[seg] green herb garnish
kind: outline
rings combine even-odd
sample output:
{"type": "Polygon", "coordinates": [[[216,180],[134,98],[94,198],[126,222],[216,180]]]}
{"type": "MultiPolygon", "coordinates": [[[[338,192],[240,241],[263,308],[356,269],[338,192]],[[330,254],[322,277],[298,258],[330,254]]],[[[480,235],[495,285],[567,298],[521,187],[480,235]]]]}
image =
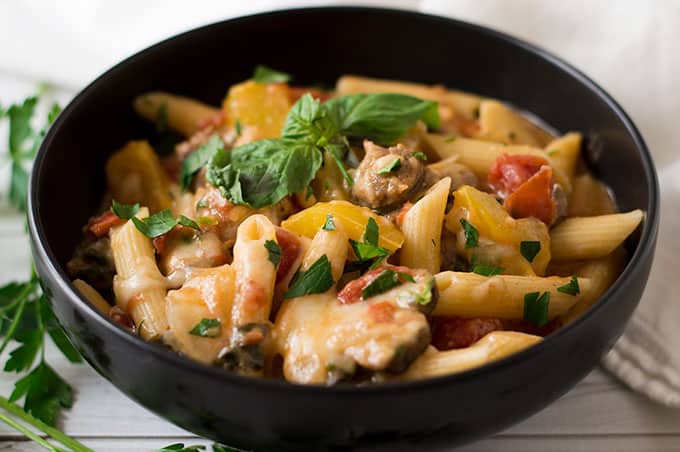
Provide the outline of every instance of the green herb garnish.
{"type": "Polygon", "coordinates": [[[322,227],[323,230],[332,231],[336,230],[336,227],[331,214],[329,212],[326,216],[326,220],[323,226],[322,227]]]}
{"type": "Polygon", "coordinates": [[[460,223],[463,228],[465,239],[465,247],[466,249],[478,247],[479,234],[476,228],[465,219],[461,218],[460,223]]]}
{"type": "Polygon", "coordinates": [[[398,276],[403,279],[409,282],[413,283],[417,282],[416,281],[410,274],[402,272],[397,272],[398,276]]]}
{"type": "Polygon", "coordinates": [[[132,216],[131,220],[137,229],[148,237],[155,238],[168,232],[176,226],[178,222],[168,208],[151,216],[141,219],[132,216]]]}
{"type": "Polygon", "coordinates": [[[502,268],[488,265],[480,264],[475,264],[472,269],[472,272],[480,275],[487,276],[492,276],[500,274],[505,270],[502,268]]]}
{"type": "Polygon", "coordinates": [[[537,254],[541,251],[541,243],[538,241],[522,241],[520,244],[520,253],[527,261],[532,262],[537,254]]]}
{"type": "Polygon", "coordinates": [[[242,134],[242,127],[241,123],[239,119],[237,119],[235,123],[235,131],[238,137],[239,135],[239,138],[242,134]]]}
{"type": "Polygon", "coordinates": [[[221,332],[221,323],[219,319],[212,319],[204,318],[199,322],[188,332],[192,335],[196,336],[213,338],[219,336],[221,332]]]}
{"type": "Polygon", "coordinates": [[[577,277],[573,275],[569,282],[565,285],[558,287],[557,290],[559,292],[574,296],[578,295],[580,293],[580,289],[577,277]]]}
{"type": "Polygon", "coordinates": [[[285,83],[291,80],[293,78],[288,74],[271,68],[263,65],[258,65],[255,69],[252,79],[258,83],[285,83]]]}
{"type": "Polygon", "coordinates": [[[401,282],[398,273],[391,269],[385,269],[372,281],[362,290],[362,299],[367,299],[379,294],[383,293],[403,283],[401,282]]]}
{"type": "Polygon", "coordinates": [[[428,161],[427,155],[424,153],[420,151],[411,152],[413,157],[425,162],[428,161]]]}
{"type": "Polygon", "coordinates": [[[333,286],[334,282],[331,269],[330,263],[325,253],[311,265],[307,271],[299,271],[298,276],[293,278],[294,282],[292,286],[284,296],[284,299],[288,299],[313,294],[324,293],[333,286]]]}
{"type": "Polygon", "coordinates": [[[200,231],[201,229],[197,222],[181,214],[177,220],[177,223],[183,226],[195,229],[196,230],[200,231]]]}
{"type": "Polygon", "coordinates": [[[112,205],[111,209],[114,214],[118,217],[122,219],[128,220],[133,217],[137,214],[140,208],[139,202],[131,205],[121,204],[112,199],[112,205]]]}
{"type": "Polygon", "coordinates": [[[450,136],[452,137],[448,137],[444,139],[444,143],[450,143],[455,141],[456,139],[456,137],[454,136],[450,136]]]}
{"type": "Polygon", "coordinates": [[[264,246],[267,250],[269,255],[268,257],[270,261],[276,268],[280,261],[282,250],[276,241],[272,240],[266,240],[264,246]]]}
{"type": "Polygon", "coordinates": [[[559,154],[560,150],[558,149],[551,149],[546,152],[548,156],[554,156],[558,154],[559,154]]]}
{"type": "Polygon", "coordinates": [[[545,326],[548,322],[550,292],[543,292],[541,295],[538,291],[525,294],[524,299],[524,308],[523,319],[539,327],[545,326]]]}
{"type": "Polygon", "coordinates": [[[364,233],[363,238],[366,243],[374,245],[378,245],[379,237],[379,228],[376,221],[373,218],[369,217],[366,226],[364,233]]]}
{"type": "Polygon", "coordinates": [[[208,162],[216,153],[220,149],[224,149],[224,144],[218,136],[213,136],[209,141],[187,156],[183,161],[181,167],[179,179],[180,187],[183,190],[187,190],[192,184],[195,173],[208,163],[208,162]]]}
{"type": "Polygon", "coordinates": [[[376,172],[376,174],[381,175],[386,175],[391,173],[396,172],[401,168],[401,158],[397,157],[384,167],[380,169],[376,172]]]}

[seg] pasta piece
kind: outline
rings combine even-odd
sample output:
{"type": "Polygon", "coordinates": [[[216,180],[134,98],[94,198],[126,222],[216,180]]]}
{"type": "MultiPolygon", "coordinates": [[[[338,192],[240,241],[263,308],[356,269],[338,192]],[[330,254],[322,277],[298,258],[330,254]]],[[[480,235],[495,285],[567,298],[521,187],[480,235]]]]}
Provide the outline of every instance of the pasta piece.
{"type": "Polygon", "coordinates": [[[612,214],[617,212],[616,205],[606,186],[600,181],[596,179],[589,173],[584,173],[573,178],[573,189],[569,199],[567,217],[581,217],[612,214]]]}
{"type": "Polygon", "coordinates": [[[471,346],[466,348],[439,352],[432,346],[416,360],[404,373],[391,377],[387,377],[387,380],[409,380],[429,378],[457,373],[487,364],[501,359],[525,349],[541,341],[542,337],[511,331],[495,331],[488,334],[471,346]]]}
{"type": "Polygon", "coordinates": [[[445,208],[450,191],[451,179],[447,177],[438,182],[417,202],[408,211],[404,216],[401,228],[405,238],[400,255],[400,264],[408,267],[425,269],[434,274],[440,271],[441,257],[441,237],[445,208]]]}
{"type": "MultiPolygon", "coordinates": [[[[141,336],[147,340],[159,339],[166,331],[168,327],[165,306],[165,299],[167,282],[158,269],[151,240],[139,231],[131,221],[127,221],[124,225],[112,228],[110,232],[111,248],[117,274],[114,278],[113,285],[116,305],[131,316],[141,336]]],[[[137,217],[143,218],[148,216],[148,208],[144,207],[139,210],[137,217]]]]}
{"type": "Polygon", "coordinates": [[[512,144],[521,144],[541,148],[553,139],[553,136],[537,126],[517,112],[507,106],[503,103],[496,100],[483,100],[479,106],[479,123],[480,129],[477,136],[484,139],[512,144]]]}
{"type": "Polygon", "coordinates": [[[165,114],[169,128],[178,132],[188,138],[189,137],[219,117],[220,113],[219,109],[187,97],[179,96],[164,92],[150,92],[139,96],[135,99],[133,105],[135,110],[139,115],[148,120],[154,122],[158,122],[160,114],[165,114]]]}
{"type": "Polygon", "coordinates": [[[228,264],[213,268],[194,270],[185,284],[178,290],[170,291],[167,296],[167,316],[170,330],[164,334],[164,341],[175,350],[196,360],[208,364],[214,363],[218,357],[221,350],[229,345],[231,333],[230,313],[233,301],[235,288],[234,283],[235,278],[233,270],[228,264]],[[203,331],[194,331],[201,323],[209,325],[205,327],[213,330],[203,331]],[[213,325],[217,321],[217,326],[213,325]]]}
{"type": "Polygon", "coordinates": [[[625,252],[623,248],[619,247],[610,254],[602,258],[588,261],[580,265],[576,270],[577,275],[590,279],[592,283],[590,288],[584,295],[581,300],[577,303],[566,313],[561,317],[564,324],[571,322],[580,316],[594,304],[607,290],[616,280],[623,270],[625,263],[625,252]]]}
{"type": "Polygon", "coordinates": [[[75,279],[72,283],[81,295],[83,297],[89,301],[94,307],[104,315],[108,316],[111,306],[100,294],[98,291],[86,282],[80,279],[75,279]]]}
{"type": "Polygon", "coordinates": [[[475,119],[475,115],[479,109],[481,97],[471,94],[454,90],[448,90],[440,85],[428,85],[410,82],[368,78],[351,75],[344,75],[337,80],[336,89],[339,96],[362,93],[399,93],[448,104],[454,108],[458,114],[468,119],[475,119]]]}
{"type": "Polygon", "coordinates": [[[171,199],[169,193],[169,180],[161,165],[157,155],[147,141],[130,141],[123,148],[112,155],[106,165],[106,173],[109,189],[113,198],[120,203],[129,204],[139,203],[148,207],[152,214],[171,207],[171,199]]]}
{"type": "Polygon", "coordinates": [[[552,164],[552,159],[541,149],[524,145],[511,145],[507,146],[502,143],[496,143],[487,141],[429,133],[424,137],[427,143],[441,160],[455,155],[459,158],[458,162],[468,167],[479,179],[482,183],[486,182],[489,171],[496,160],[503,153],[511,155],[536,155],[547,159],[553,169],[554,181],[560,184],[566,193],[571,193],[571,183],[563,171],[552,164]]]}
{"type": "Polygon", "coordinates": [[[436,274],[436,281],[439,292],[439,299],[434,311],[433,315],[463,317],[467,318],[484,317],[495,317],[505,319],[522,319],[524,312],[524,297],[527,293],[536,292],[550,292],[548,315],[548,319],[552,319],[563,314],[583,298],[590,288],[591,280],[584,278],[578,278],[580,293],[576,295],[572,295],[560,292],[555,289],[570,283],[570,277],[545,277],[502,275],[488,277],[472,273],[447,271],[436,274]]]}
{"type": "Polygon", "coordinates": [[[342,275],[348,252],[348,238],[341,224],[335,223],[336,230],[326,230],[320,229],[314,237],[306,253],[302,263],[301,270],[305,271],[315,262],[325,254],[328,259],[332,270],[333,280],[337,282],[342,275]]]}
{"type": "Polygon", "coordinates": [[[639,209],[625,213],[587,217],[579,217],[569,218],[551,230],[551,246],[552,258],[556,260],[568,260],[593,259],[606,256],[623,243],[626,238],[636,229],[644,217],[643,211],[639,209]]]}
{"type": "Polygon", "coordinates": [[[554,140],[545,146],[545,150],[547,154],[551,159],[552,164],[554,168],[559,168],[570,180],[573,179],[574,173],[580,157],[582,139],[582,135],[577,132],[571,132],[554,140]]]}

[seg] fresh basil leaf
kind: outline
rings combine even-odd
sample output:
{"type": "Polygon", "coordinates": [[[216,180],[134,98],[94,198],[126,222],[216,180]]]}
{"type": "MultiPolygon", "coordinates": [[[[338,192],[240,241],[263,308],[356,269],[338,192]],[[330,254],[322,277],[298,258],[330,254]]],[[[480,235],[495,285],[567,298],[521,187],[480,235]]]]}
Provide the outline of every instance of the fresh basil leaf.
{"type": "Polygon", "coordinates": [[[378,246],[379,234],[379,228],[376,221],[373,218],[369,217],[366,226],[363,237],[365,242],[374,245],[378,246]]]}
{"type": "Polygon", "coordinates": [[[487,276],[492,276],[500,274],[505,270],[502,268],[488,265],[480,264],[475,264],[472,269],[472,272],[480,275],[487,276]]]}
{"type": "Polygon", "coordinates": [[[323,230],[332,231],[336,230],[336,227],[331,214],[329,212],[326,216],[326,220],[323,226],[322,227],[323,230]]]}
{"type": "Polygon", "coordinates": [[[336,126],[330,119],[325,108],[318,99],[313,98],[308,92],[302,96],[291,108],[286,118],[281,134],[282,138],[291,140],[302,141],[311,145],[318,146],[322,146],[328,143],[334,138],[338,131],[336,126]]]}
{"type": "Polygon", "coordinates": [[[264,246],[267,250],[269,255],[268,257],[270,261],[276,268],[280,261],[282,250],[276,241],[272,240],[266,240],[264,246]]]}
{"type": "Polygon", "coordinates": [[[465,239],[465,247],[466,249],[470,248],[474,248],[478,246],[478,242],[479,236],[477,229],[465,219],[461,218],[460,223],[463,228],[465,239]]]}
{"type": "Polygon", "coordinates": [[[430,129],[438,129],[440,121],[436,102],[420,99],[402,94],[384,93],[376,94],[359,94],[344,96],[329,100],[324,104],[330,117],[341,133],[353,138],[366,138],[381,144],[390,144],[405,134],[407,130],[415,126],[417,120],[423,120],[430,129]]]}
{"type": "Polygon", "coordinates": [[[565,285],[558,287],[557,290],[559,292],[574,296],[578,295],[580,293],[580,289],[577,277],[572,275],[570,282],[565,285]]]}
{"type": "Polygon", "coordinates": [[[529,262],[533,262],[535,256],[539,253],[541,249],[541,245],[540,241],[522,241],[520,244],[520,252],[523,257],[529,262]]]}
{"type": "Polygon", "coordinates": [[[295,282],[289,290],[284,296],[284,299],[288,299],[313,294],[324,293],[333,286],[334,282],[330,264],[328,257],[324,254],[311,265],[308,270],[299,273],[298,277],[294,278],[295,282]]]}
{"type": "Polygon", "coordinates": [[[168,232],[178,224],[177,218],[176,220],[168,208],[146,218],[140,219],[132,216],[131,220],[139,231],[148,237],[155,238],[168,232]]]}
{"type": "Polygon", "coordinates": [[[412,152],[412,156],[422,161],[427,162],[428,160],[428,159],[426,154],[420,151],[414,151],[416,152],[412,152]]]}
{"type": "Polygon", "coordinates": [[[216,153],[220,149],[224,149],[224,144],[220,138],[215,135],[205,144],[200,147],[195,151],[187,156],[183,161],[181,167],[179,179],[181,189],[186,190],[190,187],[195,173],[208,163],[208,162],[216,153]]]}
{"type": "Polygon", "coordinates": [[[222,194],[236,204],[243,204],[257,208],[274,204],[290,194],[303,191],[315,176],[322,163],[321,153],[314,146],[285,139],[277,140],[268,139],[256,141],[234,149],[229,153],[216,153],[208,164],[207,180],[213,185],[220,188],[222,194]]]}
{"type": "Polygon", "coordinates": [[[323,148],[330,154],[343,177],[349,187],[351,187],[354,185],[354,181],[352,177],[347,170],[344,164],[342,155],[344,155],[344,150],[346,150],[346,146],[343,144],[339,145],[335,144],[328,144],[323,148]]]}
{"type": "Polygon", "coordinates": [[[114,214],[118,217],[122,219],[128,220],[133,217],[138,213],[140,208],[140,204],[136,203],[131,205],[121,204],[114,199],[112,201],[112,205],[111,209],[114,214]]]}
{"type": "Polygon", "coordinates": [[[386,269],[379,274],[374,280],[362,289],[362,299],[365,300],[374,296],[385,292],[401,284],[402,284],[398,274],[393,269],[386,269]]]}
{"type": "Polygon", "coordinates": [[[271,68],[264,65],[258,65],[255,69],[252,79],[258,83],[285,83],[291,80],[293,78],[288,74],[271,68]]]}
{"type": "Polygon", "coordinates": [[[548,321],[550,294],[549,292],[543,292],[541,295],[538,291],[525,294],[524,299],[524,306],[523,319],[539,327],[546,325],[548,321]]]}
{"type": "Polygon", "coordinates": [[[195,229],[196,230],[200,231],[201,229],[197,222],[181,214],[177,220],[177,223],[183,226],[195,229]]]}
{"type": "Polygon", "coordinates": [[[393,172],[397,172],[401,167],[401,158],[397,157],[384,167],[380,169],[376,172],[376,174],[381,175],[385,175],[389,174],[393,172]]]}
{"type": "Polygon", "coordinates": [[[193,327],[189,332],[189,334],[196,336],[213,338],[219,336],[221,332],[221,323],[219,319],[211,319],[203,318],[200,322],[193,327]]]}

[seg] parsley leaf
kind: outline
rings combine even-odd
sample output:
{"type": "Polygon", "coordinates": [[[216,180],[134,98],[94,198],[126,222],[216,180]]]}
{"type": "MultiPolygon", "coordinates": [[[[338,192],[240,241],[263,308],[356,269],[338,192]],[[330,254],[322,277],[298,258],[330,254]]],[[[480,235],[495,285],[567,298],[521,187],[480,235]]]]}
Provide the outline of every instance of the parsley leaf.
{"type": "Polygon", "coordinates": [[[381,175],[385,175],[389,174],[393,172],[397,172],[401,167],[401,158],[397,157],[384,167],[380,169],[376,172],[376,174],[381,175]]]}
{"type": "Polygon", "coordinates": [[[263,65],[258,65],[255,69],[252,79],[258,83],[284,83],[289,81],[293,78],[288,74],[271,68],[263,65]]]}
{"type": "Polygon", "coordinates": [[[487,276],[492,276],[497,275],[503,273],[504,269],[499,267],[481,264],[475,264],[472,269],[472,272],[480,275],[487,276]]]}
{"type": "Polygon", "coordinates": [[[478,242],[479,236],[477,229],[465,219],[461,218],[460,223],[463,228],[465,239],[465,247],[466,249],[470,248],[474,248],[478,246],[478,242]]]}
{"type": "Polygon", "coordinates": [[[168,208],[150,216],[142,219],[136,217],[132,217],[131,220],[139,231],[148,237],[155,238],[168,232],[176,226],[178,223],[168,208]]]}
{"type": "Polygon", "coordinates": [[[574,296],[578,295],[580,293],[580,289],[577,277],[576,276],[572,276],[571,280],[565,285],[558,287],[557,290],[559,292],[574,296]]]}
{"type": "Polygon", "coordinates": [[[282,250],[278,243],[273,240],[266,240],[264,246],[267,250],[269,255],[269,259],[276,268],[280,261],[282,250]]]}
{"type": "Polygon", "coordinates": [[[364,242],[358,242],[350,239],[350,244],[355,254],[360,261],[370,261],[377,258],[381,260],[389,255],[389,251],[385,248],[379,246],[364,242]]]}
{"type": "Polygon", "coordinates": [[[128,220],[133,217],[137,214],[140,208],[140,204],[136,203],[131,205],[121,204],[114,199],[112,201],[112,205],[111,209],[114,214],[118,217],[122,219],[128,220]]]}
{"type": "Polygon", "coordinates": [[[224,144],[220,138],[215,135],[205,144],[200,147],[195,151],[187,156],[183,161],[181,167],[179,179],[180,187],[183,191],[187,190],[192,184],[194,175],[204,166],[205,166],[217,151],[224,148],[224,144]]]}
{"type": "Polygon", "coordinates": [[[336,230],[336,227],[331,214],[329,212],[326,216],[326,220],[323,226],[322,227],[323,230],[332,231],[336,230]]]}
{"type": "Polygon", "coordinates": [[[385,269],[372,281],[368,285],[362,289],[362,299],[367,299],[379,294],[383,293],[403,283],[401,282],[398,273],[391,269],[385,269]]]}
{"type": "Polygon", "coordinates": [[[376,221],[373,218],[369,217],[366,226],[363,237],[365,242],[372,245],[378,245],[379,235],[379,228],[376,221]]]}
{"type": "Polygon", "coordinates": [[[193,327],[189,332],[189,334],[196,336],[213,338],[219,336],[221,332],[221,323],[219,319],[211,319],[203,318],[200,322],[193,327]]]}
{"type": "Polygon", "coordinates": [[[416,152],[412,152],[412,156],[422,161],[427,162],[428,160],[428,159],[426,154],[420,151],[414,151],[416,152]]]}
{"type": "Polygon", "coordinates": [[[177,223],[183,226],[195,229],[196,230],[200,231],[201,229],[197,222],[181,214],[177,220],[177,223]]]}
{"type": "Polygon", "coordinates": [[[302,296],[312,294],[324,293],[333,286],[334,282],[330,264],[328,257],[324,254],[311,265],[308,270],[300,272],[294,280],[294,284],[284,296],[284,299],[288,299],[302,296]]]}
{"type": "Polygon", "coordinates": [[[532,262],[537,254],[541,251],[541,243],[538,241],[522,241],[520,244],[520,253],[527,261],[532,262]]]}
{"type": "Polygon", "coordinates": [[[411,275],[407,273],[401,272],[397,272],[400,278],[404,279],[404,280],[409,282],[414,283],[416,282],[415,278],[411,275]]]}
{"type": "Polygon", "coordinates": [[[235,125],[235,129],[236,135],[240,137],[242,134],[242,127],[241,123],[239,119],[236,119],[235,125]]]}
{"type": "Polygon", "coordinates": [[[543,292],[541,295],[538,291],[525,294],[524,299],[524,306],[523,319],[539,327],[545,326],[548,322],[550,292],[543,292]]]}
{"type": "Polygon", "coordinates": [[[32,371],[15,384],[15,389],[8,400],[13,403],[25,395],[24,410],[29,413],[48,424],[53,425],[55,422],[57,414],[61,408],[70,408],[73,402],[72,393],[72,388],[48,365],[43,361],[32,371]]]}

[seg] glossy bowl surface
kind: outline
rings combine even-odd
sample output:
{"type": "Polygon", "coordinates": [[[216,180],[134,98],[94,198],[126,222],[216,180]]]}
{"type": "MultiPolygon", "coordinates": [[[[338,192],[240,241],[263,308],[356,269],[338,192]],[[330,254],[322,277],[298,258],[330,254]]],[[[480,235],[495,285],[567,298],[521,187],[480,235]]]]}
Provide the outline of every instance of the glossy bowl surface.
{"type": "Polygon", "coordinates": [[[167,40],[118,64],[82,91],[60,115],[39,150],[31,179],[29,225],[36,268],[58,319],[86,359],[96,370],[134,400],[176,424],[198,434],[246,449],[271,450],[323,449],[338,446],[389,444],[454,445],[494,433],[542,409],[584,377],[618,338],[641,297],[652,261],[658,223],[658,186],[653,163],[640,134],[621,108],[597,85],[563,61],[535,47],[489,29],[449,19],[402,11],[370,8],[336,7],[280,11],[240,18],[200,28],[167,40]],[[503,99],[532,112],[560,131],[580,130],[588,137],[587,156],[590,167],[613,189],[622,212],[640,207],[648,212],[643,226],[626,244],[630,258],[623,274],[591,311],[532,348],[492,364],[465,373],[418,382],[366,387],[306,387],[236,376],[191,361],[119,329],[76,294],[64,268],[81,236],[81,227],[98,206],[105,186],[104,165],[107,157],[129,139],[148,137],[152,127],[135,116],[130,101],[144,91],[163,90],[191,96],[218,106],[230,84],[249,78],[254,66],[262,63],[294,74],[296,84],[331,83],[343,73],[435,83],[503,99]]]}

